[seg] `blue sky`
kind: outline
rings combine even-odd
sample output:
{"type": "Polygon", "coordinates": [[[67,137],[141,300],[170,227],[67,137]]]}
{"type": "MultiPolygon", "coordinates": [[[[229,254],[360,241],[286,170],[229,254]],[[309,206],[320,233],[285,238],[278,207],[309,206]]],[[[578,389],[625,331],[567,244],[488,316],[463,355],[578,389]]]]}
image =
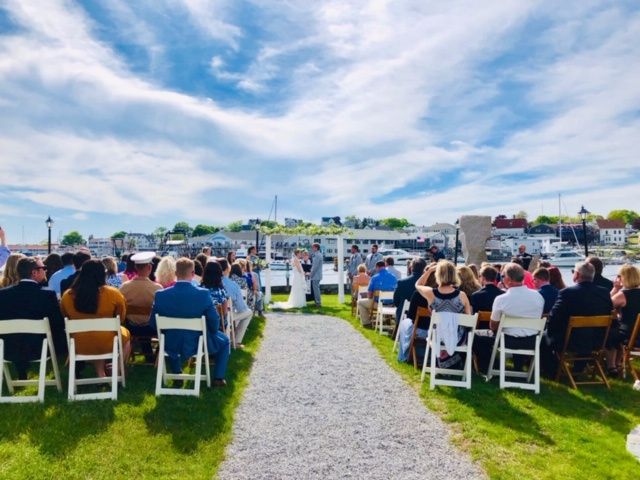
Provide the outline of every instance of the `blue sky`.
{"type": "Polygon", "coordinates": [[[615,208],[640,209],[638,140],[640,133],[640,8],[635,1],[474,1],[138,0],[32,1],[0,0],[0,224],[7,230],[10,241],[42,241],[46,236],[44,221],[49,214],[55,219],[54,236],[73,230],[105,237],[118,230],[148,231],[180,221],[222,225],[236,220],[268,216],[274,194],[279,196],[279,215],[316,221],[323,215],[404,216],[419,224],[453,220],[463,214],[555,213],[560,192],[569,213],[583,205],[602,215],[615,208]]]}

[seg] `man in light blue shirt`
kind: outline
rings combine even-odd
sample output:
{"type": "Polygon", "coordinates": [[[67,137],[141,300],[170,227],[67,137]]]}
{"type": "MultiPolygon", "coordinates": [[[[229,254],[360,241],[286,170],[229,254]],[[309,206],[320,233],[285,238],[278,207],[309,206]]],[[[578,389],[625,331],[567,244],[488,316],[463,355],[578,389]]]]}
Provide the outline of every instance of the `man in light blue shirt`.
{"type": "Polygon", "coordinates": [[[6,241],[5,234],[4,230],[0,227],[0,268],[2,268],[5,264],[11,252],[6,245],[6,241]]]}
{"type": "Polygon", "coordinates": [[[223,271],[222,283],[224,288],[232,302],[233,309],[233,313],[232,317],[234,321],[236,348],[243,348],[242,341],[253,315],[252,310],[248,308],[245,301],[242,296],[242,292],[240,286],[235,282],[229,278],[231,268],[229,264],[225,259],[220,259],[219,263],[223,271]]]}
{"type": "Polygon", "coordinates": [[[73,263],[74,255],[72,252],[65,252],[61,257],[63,268],[54,273],[51,277],[48,282],[48,286],[51,290],[55,291],[58,297],[62,296],[61,295],[61,282],[69,277],[75,273],[75,268],[73,263]]]}
{"type": "Polygon", "coordinates": [[[374,303],[379,300],[373,296],[375,291],[395,291],[397,285],[397,281],[396,277],[386,270],[384,259],[376,263],[376,273],[371,279],[368,289],[368,298],[358,299],[357,306],[359,312],[362,325],[370,324],[371,320],[371,313],[374,303]]]}

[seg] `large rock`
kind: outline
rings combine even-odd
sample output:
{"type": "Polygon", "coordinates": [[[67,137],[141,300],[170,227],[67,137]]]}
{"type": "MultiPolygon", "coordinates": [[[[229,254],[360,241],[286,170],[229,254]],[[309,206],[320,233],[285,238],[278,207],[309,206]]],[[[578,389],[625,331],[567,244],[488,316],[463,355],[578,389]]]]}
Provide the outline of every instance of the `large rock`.
{"type": "Polygon", "coordinates": [[[462,249],[463,255],[467,264],[474,264],[479,265],[487,260],[485,248],[487,240],[491,237],[491,216],[480,216],[464,215],[459,218],[460,224],[462,249]]]}

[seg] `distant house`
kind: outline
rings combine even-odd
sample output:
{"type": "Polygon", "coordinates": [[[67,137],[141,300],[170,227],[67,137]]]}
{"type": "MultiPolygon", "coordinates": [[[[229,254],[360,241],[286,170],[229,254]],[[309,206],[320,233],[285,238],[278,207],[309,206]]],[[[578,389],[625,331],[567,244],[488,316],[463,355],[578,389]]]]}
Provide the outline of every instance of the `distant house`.
{"type": "Polygon", "coordinates": [[[288,218],[285,218],[285,227],[290,228],[294,228],[303,223],[303,219],[298,219],[290,218],[286,217],[288,218]]]}
{"type": "Polygon", "coordinates": [[[338,226],[342,226],[341,220],[340,216],[335,216],[333,217],[322,217],[321,220],[321,225],[324,226],[330,226],[334,225],[338,226]]]}
{"type": "Polygon", "coordinates": [[[498,217],[494,220],[493,227],[493,234],[502,237],[523,237],[526,235],[527,223],[526,219],[522,218],[512,218],[510,219],[502,217],[498,217]]]}
{"type": "Polygon", "coordinates": [[[150,234],[136,233],[127,233],[123,240],[123,245],[126,250],[139,251],[156,251],[158,247],[158,240],[156,236],[150,234]]]}
{"type": "Polygon", "coordinates": [[[87,247],[91,251],[93,255],[100,257],[105,256],[112,255],[114,250],[114,242],[109,238],[97,238],[91,235],[90,235],[87,241],[87,247]]]}
{"type": "Polygon", "coordinates": [[[626,227],[624,221],[618,220],[597,219],[596,221],[599,229],[599,239],[601,244],[606,245],[624,245],[626,242],[626,227]]]}

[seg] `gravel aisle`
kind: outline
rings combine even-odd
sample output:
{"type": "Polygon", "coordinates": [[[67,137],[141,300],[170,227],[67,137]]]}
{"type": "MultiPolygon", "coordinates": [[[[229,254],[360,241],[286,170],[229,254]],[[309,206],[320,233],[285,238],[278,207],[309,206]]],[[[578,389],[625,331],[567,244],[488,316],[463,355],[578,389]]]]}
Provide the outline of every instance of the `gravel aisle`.
{"type": "Polygon", "coordinates": [[[415,392],[380,357],[368,341],[344,321],[332,317],[285,314],[269,314],[263,342],[250,375],[250,382],[235,416],[234,438],[227,451],[227,459],[218,471],[220,479],[271,478],[321,479],[338,478],[397,479],[438,478],[455,479],[486,478],[481,469],[449,444],[447,427],[423,405],[415,392]]]}

